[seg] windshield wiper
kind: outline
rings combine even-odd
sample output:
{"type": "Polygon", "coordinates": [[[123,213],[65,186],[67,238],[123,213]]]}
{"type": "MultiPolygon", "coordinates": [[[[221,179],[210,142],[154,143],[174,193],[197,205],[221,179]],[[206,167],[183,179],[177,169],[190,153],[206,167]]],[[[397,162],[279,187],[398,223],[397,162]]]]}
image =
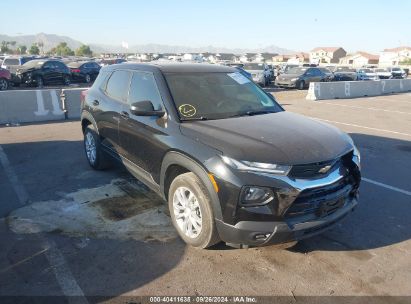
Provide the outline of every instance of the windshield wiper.
{"type": "Polygon", "coordinates": [[[259,110],[251,111],[252,110],[244,112],[243,112],[230,116],[231,117],[251,116],[258,115],[274,113],[276,113],[275,111],[271,110],[259,110]]]}
{"type": "Polygon", "coordinates": [[[208,120],[208,118],[203,116],[199,116],[201,117],[186,117],[183,119],[180,120],[185,121],[196,121],[201,120],[199,121],[204,121],[208,120]]]}

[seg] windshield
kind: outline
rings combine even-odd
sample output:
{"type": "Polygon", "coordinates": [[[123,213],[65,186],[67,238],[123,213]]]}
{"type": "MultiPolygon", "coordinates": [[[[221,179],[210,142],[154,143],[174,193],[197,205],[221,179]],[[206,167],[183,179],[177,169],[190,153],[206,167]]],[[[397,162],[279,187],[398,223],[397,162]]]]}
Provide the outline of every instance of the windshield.
{"type": "Polygon", "coordinates": [[[375,72],[387,72],[387,70],[383,69],[375,69],[375,72]]]}
{"type": "Polygon", "coordinates": [[[355,72],[355,69],[353,69],[346,67],[339,67],[334,71],[338,73],[339,72],[355,72]]]}
{"type": "Polygon", "coordinates": [[[401,71],[401,69],[399,68],[392,68],[392,71],[401,71]]]}
{"type": "Polygon", "coordinates": [[[291,68],[284,74],[297,74],[299,75],[304,74],[307,69],[308,68],[298,67],[293,67],[295,68],[291,68]]]}
{"type": "Polygon", "coordinates": [[[166,73],[165,76],[181,120],[210,119],[221,119],[235,116],[263,114],[269,112],[276,112],[283,111],[281,107],[277,104],[275,100],[247,78],[238,72],[233,73],[166,73]]]}
{"type": "Polygon", "coordinates": [[[264,65],[262,64],[252,63],[248,63],[250,64],[245,64],[243,68],[243,69],[248,70],[264,70],[264,65]]]}
{"type": "Polygon", "coordinates": [[[3,65],[9,66],[12,65],[20,65],[20,63],[18,59],[7,58],[3,61],[3,65]]]}
{"type": "Polygon", "coordinates": [[[363,73],[372,73],[374,72],[370,69],[361,69],[360,72],[363,73]]]}

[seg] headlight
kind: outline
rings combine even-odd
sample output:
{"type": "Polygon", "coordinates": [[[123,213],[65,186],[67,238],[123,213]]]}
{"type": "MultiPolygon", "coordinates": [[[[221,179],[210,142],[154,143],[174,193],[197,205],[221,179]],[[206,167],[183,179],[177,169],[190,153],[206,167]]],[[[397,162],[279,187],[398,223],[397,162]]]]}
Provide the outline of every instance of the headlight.
{"type": "Polygon", "coordinates": [[[298,78],[292,78],[291,81],[293,82],[298,80],[298,78]]]}
{"type": "Polygon", "coordinates": [[[240,196],[240,201],[241,205],[246,206],[261,206],[267,204],[273,200],[274,199],[274,195],[273,191],[269,188],[263,187],[250,186],[246,186],[242,188],[240,196]]]}
{"type": "Polygon", "coordinates": [[[286,175],[290,172],[291,166],[285,165],[281,165],[265,163],[245,161],[238,161],[233,159],[226,156],[222,156],[222,158],[225,163],[233,168],[243,171],[249,171],[260,172],[271,173],[281,175],[286,175]]]}

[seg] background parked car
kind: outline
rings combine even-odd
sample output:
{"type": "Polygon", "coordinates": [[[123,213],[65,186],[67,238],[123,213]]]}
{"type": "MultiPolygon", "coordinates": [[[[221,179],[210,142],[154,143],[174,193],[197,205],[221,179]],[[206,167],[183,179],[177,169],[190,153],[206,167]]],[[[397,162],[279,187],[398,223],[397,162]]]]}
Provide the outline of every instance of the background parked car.
{"type": "Polygon", "coordinates": [[[340,66],[335,68],[333,73],[334,77],[333,81],[353,81],[357,80],[357,73],[355,69],[344,66],[340,66]]]}
{"type": "Polygon", "coordinates": [[[19,80],[15,79],[16,75],[16,70],[22,66],[24,64],[29,61],[33,59],[33,57],[31,56],[6,56],[3,61],[1,65],[1,68],[9,70],[11,74],[12,79],[12,83],[17,83],[18,81],[19,80]]]}
{"type": "Polygon", "coordinates": [[[264,63],[245,63],[243,69],[248,72],[252,74],[252,78],[254,82],[263,86],[267,86],[270,82],[270,72],[267,65],[264,63]]]}
{"type": "Polygon", "coordinates": [[[74,62],[71,62],[66,65],[70,68],[71,75],[71,79],[74,81],[79,81],[83,82],[88,83],[95,80],[98,75],[101,68],[101,66],[95,62],[93,61],[78,61],[74,62]]]}
{"type": "Polygon", "coordinates": [[[7,69],[0,68],[0,90],[7,90],[11,81],[11,75],[10,71],[6,70],[7,69]]]}
{"type": "Polygon", "coordinates": [[[375,74],[376,73],[380,80],[381,79],[389,79],[393,78],[392,74],[386,69],[381,68],[377,68],[375,69],[374,70],[375,74]]]}
{"type": "Polygon", "coordinates": [[[118,64],[123,63],[128,61],[122,58],[111,58],[109,59],[105,59],[101,60],[100,65],[101,66],[103,66],[101,67],[114,64],[118,64]]]}
{"type": "Polygon", "coordinates": [[[314,82],[321,82],[330,81],[334,78],[332,74],[327,68],[314,68],[300,67],[296,67],[289,70],[285,73],[280,75],[276,80],[275,84],[279,87],[297,88],[301,90],[308,87],[309,83],[314,82]]]}
{"type": "Polygon", "coordinates": [[[396,79],[403,79],[407,78],[407,74],[406,73],[402,68],[398,67],[390,67],[386,69],[390,72],[391,72],[393,78],[396,79]]]}
{"type": "Polygon", "coordinates": [[[42,87],[47,84],[60,84],[69,85],[71,77],[70,69],[62,62],[57,60],[31,60],[23,65],[21,68],[17,69],[17,77],[20,83],[31,85],[37,85],[38,87],[42,87]]]}
{"type": "Polygon", "coordinates": [[[371,69],[367,68],[362,68],[357,70],[357,80],[379,80],[379,78],[377,74],[371,69]]]}

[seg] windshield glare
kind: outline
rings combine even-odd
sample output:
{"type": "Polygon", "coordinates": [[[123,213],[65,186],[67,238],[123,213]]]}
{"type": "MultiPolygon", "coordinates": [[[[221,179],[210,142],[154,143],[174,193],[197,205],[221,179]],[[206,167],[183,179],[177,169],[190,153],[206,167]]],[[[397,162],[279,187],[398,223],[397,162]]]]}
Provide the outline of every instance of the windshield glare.
{"type": "Polygon", "coordinates": [[[29,61],[24,64],[23,63],[23,67],[28,68],[37,67],[35,66],[40,66],[45,62],[43,61],[32,60],[30,61],[29,61]]]}
{"type": "Polygon", "coordinates": [[[363,73],[372,73],[374,72],[370,69],[361,69],[360,72],[363,73]]]}
{"type": "Polygon", "coordinates": [[[305,68],[297,67],[293,67],[295,68],[292,68],[287,71],[286,70],[286,74],[304,74],[307,69],[305,68]]]}
{"type": "Polygon", "coordinates": [[[253,112],[276,112],[283,111],[281,107],[269,96],[260,88],[246,77],[237,72],[235,73],[166,73],[165,77],[181,120],[206,119],[218,119],[231,117],[253,112]]]}

